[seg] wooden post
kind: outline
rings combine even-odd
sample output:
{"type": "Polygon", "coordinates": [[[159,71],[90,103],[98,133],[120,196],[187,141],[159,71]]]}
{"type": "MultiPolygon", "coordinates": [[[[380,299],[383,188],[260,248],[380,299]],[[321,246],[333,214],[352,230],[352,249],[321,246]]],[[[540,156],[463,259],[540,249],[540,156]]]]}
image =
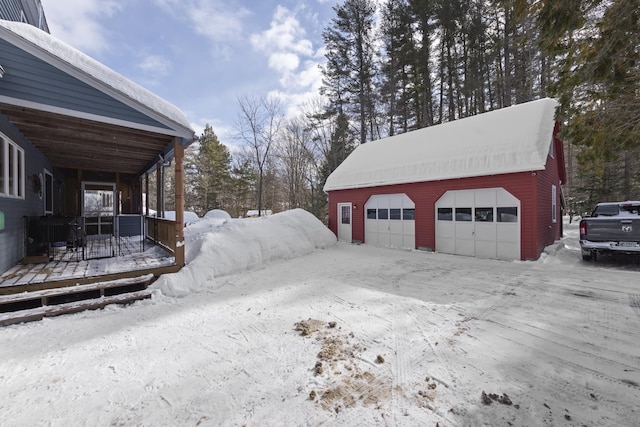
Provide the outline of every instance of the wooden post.
{"type": "Polygon", "coordinates": [[[164,218],[164,213],[162,209],[162,196],[163,198],[162,189],[163,184],[162,179],[161,169],[163,165],[162,159],[157,163],[156,170],[156,216],[159,218],[164,218]]]}
{"type": "Polygon", "coordinates": [[[120,198],[121,194],[120,189],[120,173],[116,171],[115,177],[115,181],[116,181],[114,198],[115,208],[115,215],[117,216],[121,214],[120,207],[120,206],[122,202],[120,198]]]}
{"type": "Polygon", "coordinates": [[[149,190],[149,174],[145,172],[145,204],[144,202],[145,210],[144,215],[149,217],[149,203],[150,199],[149,190]]]}
{"type": "Polygon", "coordinates": [[[185,265],[184,231],[184,175],[183,170],[184,148],[180,143],[179,138],[175,136],[174,141],[175,180],[175,195],[176,227],[176,242],[175,255],[176,265],[181,267],[185,265]]]}

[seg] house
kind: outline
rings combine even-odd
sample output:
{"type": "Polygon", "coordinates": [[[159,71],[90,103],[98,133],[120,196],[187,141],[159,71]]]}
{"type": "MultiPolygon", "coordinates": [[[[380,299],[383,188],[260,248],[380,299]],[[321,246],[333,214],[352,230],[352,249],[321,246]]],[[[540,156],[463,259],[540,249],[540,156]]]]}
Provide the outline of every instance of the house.
{"type": "MultiPolygon", "coordinates": [[[[188,120],[178,108],[47,33],[29,24],[0,20],[0,167],[0,274],[22,262],[47,262],[72,245],[78,261],[98,257],[119,256],[121,238],[139,235],[153,239],[174,255],[174,271],[184,264],[183,228],[184,220],[184,190],[183,161],[184,149],[196,138],[188,120]],[[149,195],[149,175],[155,173],[159,184],[166,167],[175,168],[175,221],[148,217],[149,200],[143,203],[143,195],[149,195]],[[95,256],[93,243],[99,243],[105,250],[95,256]]],[[[160,212],[162,191],[158,184],[156,190],[160,212]]]]}
{"type": "Polygon", "coordinates": [[[3,0],[0,4],[0,19],[12,21],[28,23],[48,33],[49,31],[41,0],[3,0]]]}
{"type": "Polygon", "coordinates": [[[559,125],[554,118],[557,103],[551,99],[542,99],[363,144],[357,147],[328,178],[324,188],[329,200],[329,227],[341,240],[345,241],[498,259],[536,260],[546,247],[562,236],[561,210],[562,206],[561,186],[566,179],[562,141],[558,140],[559,125]]]}

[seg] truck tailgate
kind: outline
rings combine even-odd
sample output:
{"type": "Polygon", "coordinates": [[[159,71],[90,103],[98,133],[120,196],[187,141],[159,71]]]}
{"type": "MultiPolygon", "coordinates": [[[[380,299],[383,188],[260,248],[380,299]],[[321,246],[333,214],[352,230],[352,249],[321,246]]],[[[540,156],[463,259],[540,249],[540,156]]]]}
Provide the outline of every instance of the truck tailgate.
{"type": "Polygon", "coordinates": [[[597,217],[597,218],[587,218],[587,228],[586,239],[590,241],[627,241],[640,242],[640,218],[636,219],[630,218],[613,218],[597,217]]]}

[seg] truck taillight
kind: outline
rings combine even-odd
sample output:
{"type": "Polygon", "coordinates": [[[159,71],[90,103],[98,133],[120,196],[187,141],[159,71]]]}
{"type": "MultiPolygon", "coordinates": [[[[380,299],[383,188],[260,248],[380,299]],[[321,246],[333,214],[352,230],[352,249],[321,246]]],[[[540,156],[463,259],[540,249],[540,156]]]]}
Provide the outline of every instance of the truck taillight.
{"type": "Polygon", "coordinates": [[[587,225],[586,221],[582,220],[581,219],[580,226],[580,239],[583,239],[585,235],[586,237],[587,231],[587,225]]]}

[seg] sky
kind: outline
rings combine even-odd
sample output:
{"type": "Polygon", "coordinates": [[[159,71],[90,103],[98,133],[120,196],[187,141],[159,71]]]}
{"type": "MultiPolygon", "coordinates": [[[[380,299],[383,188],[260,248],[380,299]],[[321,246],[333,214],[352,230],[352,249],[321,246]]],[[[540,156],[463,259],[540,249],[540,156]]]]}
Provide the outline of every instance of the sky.
{"type": "Polygon", "coordinates": [[[0,327],[0,410],[3,426],[307,426],[637,426],[640,415],[640,360],[637,353],[640,324],[640,289],[637,279],[640,265],[610,261],[584,262],[580,256],[578,222],[565,223],[565,238],[548,247],[538,261],[504,261],[336,242],[335,235],[311,214],[299,209],[257,219],[231,219],[224,215],[203,219],[185,228],[186,266],[177,273],[164,275],[151,285],[152,298],[127,305],[46,318],[40,321],[0,327]]]}
{"type": "Polygon", "coordinates": [[[185,112],[197,134],[201,134],[206,124],[211,125],[223,144],[233,145],[234,130],[238,115],[237,98],[243,96],[279,96],[287,115],[294,115],[298,105],[318,95],[321,82],[320,64],[324,63],[324,52],[321,33],[333,17],[336,0],[41,0],[51,34],[175,105],[185,112]]]}

